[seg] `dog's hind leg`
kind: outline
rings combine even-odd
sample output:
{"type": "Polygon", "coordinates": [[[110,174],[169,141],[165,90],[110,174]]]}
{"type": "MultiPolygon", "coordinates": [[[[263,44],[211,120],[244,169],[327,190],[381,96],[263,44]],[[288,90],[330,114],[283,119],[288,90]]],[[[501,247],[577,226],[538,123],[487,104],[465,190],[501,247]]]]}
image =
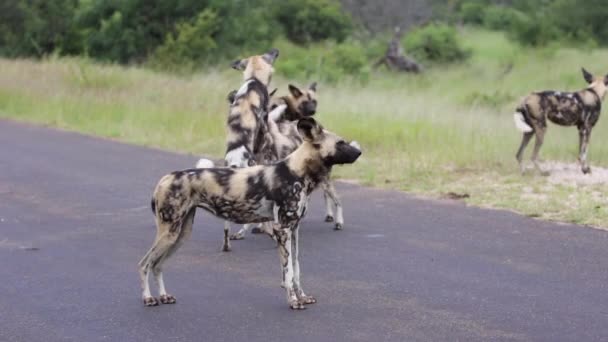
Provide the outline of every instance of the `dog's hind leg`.
{"type": "Polygon", "coordinates": [[[278,247],[282,272],[282,283],[286,291],[288,303],[291,309],[297,310],[300,309],[305,309],[304,305],[299,302],[294,286],[294,276],[292,246],[292,229],[289,227],[282,227],[274,232],[277,236],[278,247]]]}
{"type": "Polygon", "coordinates": [[[546,127],[537,127],[534,132],[535,132],[536,136],[534,148],[531,159],[535,167],[541,174],[542,175],[546,175],[549,173],[547,172],[543,172],[540,166],[538,159],[539,152],[544,140],[544,136],[546,131],[546,127]]]}
{"type": "Polygon", "coordinates": [[[299,253],[299,225],[293,229],[292,236],[292,250],[293,256],[292,260],[293,264],[294,280],[293,280],[295,292],[299,302],[302,304],[313,304],[317,302],[315,298],[311,296],[306,295],[303,290],[300,281],[300,276],[299,253]]]}
{"type": "Polygon", "coordinates": [[[164,282],[162,278],[162,265],[166,260],[179,246],[178,241],[186,235],[188,235],[194,215],[194,208],[186,216],[172,222],[161,222],[157,216],[157,235],[154,243],[150,249],[139,263],[140,273],[142,284],[142,297],[146,306],[153,306],[158,305],[158,300],[151,295],[149,284],[149,273],[153,270],[156,279],[163,288],[165,296],[164,282]],[[189,227],[182,226],[188,221],[189,227]],[[188,229],[183,232],[184,228],[188,229]]]}
{"type": "Polygon", "coordinates": [[[224,237],[223,242],[222,251],[227,252],[231,251],[231,247],[230,242],[231,239],[234,239],[232,235],[230,235],[230,222],[228,221],[224,221],[224,237]]]}
{"type": "Polygon", "coordinates": [[[578,159],[581,165],[581,171],[585,174],[591,173],[591,169],[587,162],[587,153],[589,142],[591,131],[590,129],[583,127],[579,127],[579,155],[578,159]]]}
{"type": "Polygon", "coordinates": [[[525,167],[523,163],[523,155],[524,151],[528,144],[534,134],[533,132],[525,132],[527,133],[523,133],[523,135],[521,143],[517,153],[516,156],[520,169],[521,174],[524,174],[525,170],[525,167]]]}
{"type": "Polygon", "coordinates": [[[324,193],[324,198],[325,200],[327,213],[325,221],[328,222],[334,222],[333,211],[334,206],[336,210],[335,225],[335,230],[339,230],[343,229],[344,223],[343,212],[343,208],[339,197],[332,182],[328,178],[328,180],[323,181],[322,186],[324,193]]]}
{"type": "Polygon", "coordinates": [[[162,269],[162,265],[166,259],[167,259],[190,237],[192,230],[193,222],[196,210],[194,207],[188,213],[183,221],[181,230],[176,241],[166,252],[162,257],[161,261],[152,269],[157,283],[159,287],[159,299],[162,304],[172,304],[176,303],[175,297],[167,293],[163,278],[162,269]]]}

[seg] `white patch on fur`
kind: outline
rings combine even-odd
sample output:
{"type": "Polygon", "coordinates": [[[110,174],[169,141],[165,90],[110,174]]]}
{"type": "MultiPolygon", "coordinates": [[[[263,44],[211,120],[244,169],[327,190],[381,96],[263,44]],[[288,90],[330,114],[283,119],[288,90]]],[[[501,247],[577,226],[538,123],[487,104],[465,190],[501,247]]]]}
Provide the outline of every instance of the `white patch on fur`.
{"type": "Polygon", "coordinates": [[[361,151],[361,147],[359,143],[356,141],[352,141],[350,144],[350,146],[354,147],[355,148],[356,148],[361,151]]]}
{"type": "Polygon", "coordinates": [[[228,152],[225,157],[226,165],[229,167],[237,167],[239,168],[248,166],[248,161],[245,157],[245,153],[247,153],[247,148],[246,150],[245,146],[239,146],[241,147],[235,149],[228,152]]]}
{"type": "Polygon", "coordinates": [[[214,166],[214,162],[208,159],[202,158],[196,163],[196,168],[202,169],[203,168],[213,168],[214,166]]]}
{"type": "Polygon", "coordinates": [[[280,119],[283,113],[287,107],[287,105],[283,104],[278,106],[269,113],[269,119],[276,122],[280,119]]]}
{"type": "Polygon", "coordinates": [[[518,130],[524,133],[528,133],[533,131],[532,127],[529,126],[525,121],[523,114],[519,112],[515,112],[514,115],[514,119],[516,127],[518,130]]]}
{"type": "Polygon", "coordinates": [[[236,94],[235,95],[235,99],[239,97],[240,96],[244,95],[247,91],[248,89],[248,85],[254,80],[247,80],[238,90],[236,94]]]}

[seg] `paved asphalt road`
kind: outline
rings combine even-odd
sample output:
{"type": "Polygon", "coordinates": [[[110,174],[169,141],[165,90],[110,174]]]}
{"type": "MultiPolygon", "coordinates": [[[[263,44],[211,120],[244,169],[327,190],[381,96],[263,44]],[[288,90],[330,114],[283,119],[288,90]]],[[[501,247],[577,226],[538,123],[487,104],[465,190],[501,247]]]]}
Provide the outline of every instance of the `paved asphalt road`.
{"type": "Polygon", "coordinates": [[[303,279],[304,288],[320,301],[303,312],[289,311],[280,284],[278,254],[271,240],[263,236],[247,236],[246,240],[233,242],[233,253],[220,253],[222,223],[199,210],[192,237],[166,265],[165,278],[169,291],[177,296],[178,304],[147,308],[142,305],[136,263],[150,245],[156,231],[148,201],[157,179],[168,171],[192,166],[196,158],[0,120],[0,341],[433,341],[608,341],[608,233],[581,227],[540,222],[507,212],[468,208],[458,204],[417,199],[402,193],[376,190],[341,184],[337,187],[344,200],[347,223],[345,230],[337,233],[324,223],[321,196],[315,195],[301,231],[303,279]]]}

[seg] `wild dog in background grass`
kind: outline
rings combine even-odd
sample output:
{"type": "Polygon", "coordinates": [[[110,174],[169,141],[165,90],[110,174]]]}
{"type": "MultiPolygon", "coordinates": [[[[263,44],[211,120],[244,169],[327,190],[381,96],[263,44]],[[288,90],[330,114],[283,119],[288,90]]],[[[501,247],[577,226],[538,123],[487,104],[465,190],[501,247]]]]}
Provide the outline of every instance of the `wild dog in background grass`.
{"type": "Polygon", "coordinates": [[[547,119],[559,125],[566,126],[577,126],[579,133],[579,154],[578,158],[582,172],[586,174],[591,172],[587,159],[587,154],[591,130],[598,121],[601,110],[601,102],[606,94],[608,82],[608,75],[596,78],[582,67],[583,77],[588,84],[588,88],[575,92],[546,91],[535,92],[527,96],[516,109],[514,116],[516,127],[524,133],[521,144],[516,155],[522,174],[526,171],[522,161],[523,154],[526,147],[534,134],[536,138],[533,152],[531,158],[537,170],[543,174],[538,162],[538,155],[543,142],[547,126],[547,119]]]}
{"type": "MultiPolygon", "coordinates": [[[[263,164],[271,160],[276,160],[268,134],[266,120],[270,97],[267,88],[274,72],[273,65],[279,54],[278,49],[273,49],[266,53],[237,60],[231,64],[232,68],[243,72],[244,83],[235,94],[229,93],[230,107],[227,122],[227,147],[225,157],[226,167],[237,168],[263,164]]],[[[225,220],[224,233],[223,251],[230,251],[230,223],[225,220]]],[[[196,167],[205,166],[205,160],[201,159],[196,167]]],[[[272,235],[272,231],[267,226],[266,232],[272,235]]],[[[242,230],[246,231],[250,226],[246,225],[242,230]]]]}
{"type": "Polygon", "coordinates": [[[309,196],[322,180],[327,178],[332,166],[339,164],[349,164],[355,162],[362,152],[338,136],[326,130],[312,118],[305,118],[298,121],[297,128],[303,140],[302,144],[290,155],[277,163],[269,165],[259,165],[241,168],[207,168],[176,171],[162,177],[154,190],[151,203],[157,226],[157,234],[152,246],[139,263],[139,268],[142,284],[144,305],[149,306],[158,305],[159,300],[152,296],[149,284],[149,273],[153,273],[159,287],[160,303],[171,304],[176,302],[175,297],[167,293],[163,278],[163,264],[191,234],[196,208],[199,207],[223,219],[238,223],[273,222],[275,233],[278,239],[280,261],[282,269],[282,285],[286,290],[288,305],[293,309],[305,309],[304,305],[315,303],[316,299],[305,294],[300,283],[299,250],[299,222],[305,215],[309,196]]]}
{"type": "MultiPolygon", "coordinates": [[[[299,119],[315,115],[317,108],[317,85],[315,81],[306,89],[301,89],[291,84],[288,86],[289,94],[278,98],[271,98],[271,107],[272,113],[269,117],[268,123],[275,149],[279,159],[284,158],[292,152],[303,142],[297,130],[296,123],[299,119]],[[275,109],[283,103],[286,107],[284,111],[276,111],[275,109]]],[[[326,222],[335,222],[335,229],[339,230],[343,229],[344,223],[342,204],[333,184],[330,176],[321,183],[324,194],[324,198],[326,206],[326,222]],[[336,216],[334,220],[334,207],[336,212],[336,216]]]]}

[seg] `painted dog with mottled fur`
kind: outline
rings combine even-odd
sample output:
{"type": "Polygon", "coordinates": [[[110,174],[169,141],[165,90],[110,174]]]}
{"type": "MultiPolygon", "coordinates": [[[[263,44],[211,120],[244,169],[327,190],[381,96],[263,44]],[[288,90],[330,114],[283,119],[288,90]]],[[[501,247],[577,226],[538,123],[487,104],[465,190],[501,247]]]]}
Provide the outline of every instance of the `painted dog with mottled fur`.
{"type": "Polygon", "coordinates": [[[362,152],[338,136],[326,130],[312,118],[305,118],[298,121],[297,128],[304,142],[288,157],[274,164],[253,166],[241,168],[207,168],[176,171],[162,177],[155,188],[151,203],[155,216],[157,231],[154,243],[139,263],[139,270],[142,284],[144,305],[151,306],[175,303],[176,298],[167,293],[163,278],[163,264],[191,234],[196,209],[201,208],[218,217],[237,223],[272,222],[278,239],[280,262],[282,270],[282,285],[286,290],[288,305],[293,309],[304,309],[306,304],[316,303],[316,299],[305,294],[300,283],[299,250],[299,224],[305,213],[310,194],[326,178],[334,165],[354,163],[362,152]],[[149,276],[152,271],[159,287],[159,299],[152,296],[149,284],[149,276]]]}
{"type": "MultiPolygon", "coordinates": [[[[295,150],[302,142],[302,138],[300,137],[296,126],[297,120],[315,115],[317,108],[317,85],[315,81],[306,89],[301,89],[291,84],[288,87],[290,93],[277,99],[271,98],[270,106],[275,115],[269,115],[268,124],[270,134],[271,132],[273,144],[279,159],[282,159],[295,150]],[[287,106],[283,112],[274,110],[281,104],[287,106]]],[[[326,222],[335,222],[335,230],[342,230],[344,225],[343,208],[340,199],[329,176],[328,178],[321,183],[324,194],[324,198],[326,206],[326,222]],[[334,220],[334,207],[336,212],[336,216],[334,220]]]]}
{"type": "MultiPolygon", "coordinates": [[[[231,92],[228,96],[230,103],[230,108],[227,120],[227,147],[225,157],[226,166],[236,168],[264,164],[277,159],[268,133],[266,120],[270,97],[267,88],[274,72],[273,65],[279,54],[278,49],[273,49],[264,54],[237,60],[232,63],[232,68],[243,72],[244,83],[235,94],[231,92]]],[[[222,251],[231,251],[230,241],[231,237],[230,230],[230,222],[224,221],[224,235],[222,251]]],[[[272,229],[267,226],[261,229],[272,236],[272,229]]],[[[246,232],[250,226],[248,222],[240,231],[246,232]]]]}
{"type": "Polygon", "coordinates": [[[537,170],[543,173],[538,162],[538,154],[542,145],[547,126],[547,119],[561,126],[577,126],[579,133],[579,155],[578,160],[581,165],[582,172],[586,174],[592,172],[587,160],[587,153],[591,131],[599,118],[601,110],[601,103],[606,94],[608,82],[608,75],[600,77],[595,77],[582,67],[583,77],[588,84],[587,88],[574,92],[546,91],[532,93],[525,98],[516,109],[514,116],[516,127],[523,132],[523,137],[516,155],[522,174],[525,170],[522,160],[524,151],[532,136],[536,136],[535,145],[531,158],[537,170]]]}

